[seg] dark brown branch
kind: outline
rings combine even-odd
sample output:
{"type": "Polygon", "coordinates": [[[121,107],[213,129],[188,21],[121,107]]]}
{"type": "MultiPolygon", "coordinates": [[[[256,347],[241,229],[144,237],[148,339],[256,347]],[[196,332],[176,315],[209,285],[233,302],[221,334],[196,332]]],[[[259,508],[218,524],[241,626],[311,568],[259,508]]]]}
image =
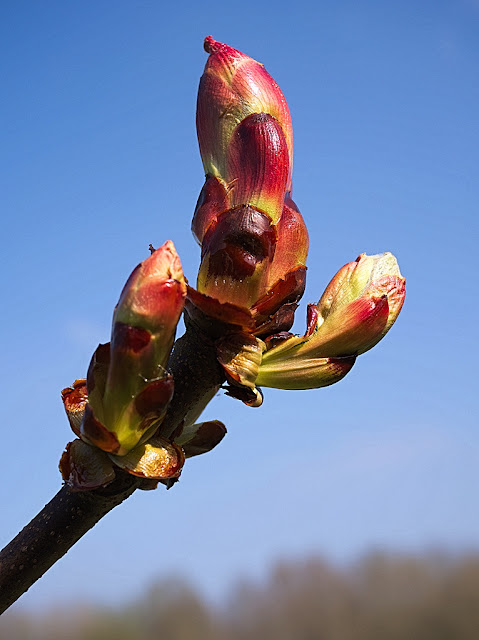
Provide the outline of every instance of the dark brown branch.
{"type": "Polygon", "coordinates": [[[175,384],[173,400],[160,430],[163,435],[170,436],[183,420],[188,424],[193,424],[217,392],[225,379],[223,371],[218,362],[214,344],[207,336],[205,332],[197,329],[185,311],[184,317],[187,328],[186,332],[175,344],[169,362],[169,367],[174,376],[175,384]]]}
{"type": "Polygon", "coordinates": [[[0,614],[14,602],[108,512],[132,494],[139,484],[138,478],[121,473],[114,482],[105,489],[88,492],[71,493],[65,485],[42,510],[12,541],[0,554],[0,614]]]}
{"type": "MultiPolygon", "coordinates": [[[[86,492],[71,492],[65,485],[42,510],[16,537],[0,554],[0,614],[13,603],[107,513],[126,499],[141,485],[141,479],[119,472],[115,481],[103,489],[86,492]]],[[[205,336],[199,334],[190,325],[184,336],[177,341],[169,365],[175,380],[175,393],[168,413],[161,429],[162,433],[171,434],[183,420],[195,419],[216,393],[224,379],[217,361],[213,345],[205,336]]]]}

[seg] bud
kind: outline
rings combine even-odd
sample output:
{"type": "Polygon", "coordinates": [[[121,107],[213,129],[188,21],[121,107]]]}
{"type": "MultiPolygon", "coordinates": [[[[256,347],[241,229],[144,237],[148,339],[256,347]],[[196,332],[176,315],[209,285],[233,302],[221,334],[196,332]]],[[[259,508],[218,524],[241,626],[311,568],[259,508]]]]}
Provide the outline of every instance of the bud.
{"type": "Polygon", "coordinates": [[[363,253],[355,261],[344,266],[330,282],[317,305],[318,314],[316,330],[322,327],[321,332],[324,345],[330,339],[329,350],[336,351],[354,351],[360,354],[370,349],[386,334],[397,318],[404,302],[405,294],[405,280],[401,275],[396,258],[390,252],[369,256],[363,253]],[[340,321],[343,326],[339,329],[340,321]]]}
{"type": "Polygon", "coordinates": [[[154,432],[162,421],[173,393],[173,379],[165,369],[174,339],[176,328],[184,303],[186,288],[180,262],[172,242],[167,242],[134,270],[124,288],[113,316],[112,337],[110,345],[100,345],[92,359],[87,378],[88,401],[80,428],[80,435],[87,442],[115,455],[124,455],[154,432]]]}
{"type": "Polygon", "coordinates": [[[395,321],[403,305],[405,294],[405,280],[401,275],[395,257],[389,253],[371,256],[362,253],[356,261],[345,265],[330,282],[317,305],[310,305],[308,309],[308,328],[305,336],[291,336],[283,340],[264,353],[256,381],[257,385],[291,389],[315,388],[332,384],[342,378],[353,366],[356,356],[372,348],[387,332],[395,321]]]}
{"type": "Polygon", "coordinates": [[[205,48],[210,54],[200,84],[198,96],[197,126],[200,149],[206,173],[206,181],[197,204],[191,229],[202,248],[197,290],[189,290],[189,311],[194,315],[198,310],[206,316],[262,337],[291,327],[298,300],[304,291],[308,237],[303,219],[291,198],[292,130],[288,107],[278,86],[261,64],[226,45],[216,42],[210,37],[205,40],[205,48]]]}

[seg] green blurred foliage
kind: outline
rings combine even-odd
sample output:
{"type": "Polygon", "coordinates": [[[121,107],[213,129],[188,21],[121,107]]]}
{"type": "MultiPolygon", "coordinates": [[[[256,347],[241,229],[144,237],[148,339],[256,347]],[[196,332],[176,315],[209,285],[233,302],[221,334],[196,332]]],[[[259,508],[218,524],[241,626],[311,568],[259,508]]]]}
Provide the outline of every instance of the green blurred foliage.
{"type": "Polygon", "coordinates": [[[244,582],[234,588],[222,605],[212,606],[182,580],[168,580],[152,586],[142,598],[117,609],[80,606],[38,614],[7,612],[0,621],[0,640],[7,640],[167,640],[476,640],[479,636],[479,554],[450,555],[437,553],[418,556],[387,553],[373,553],[346,567],[334,566],[318,558],[278,565],[263,584],[244,582]]]}

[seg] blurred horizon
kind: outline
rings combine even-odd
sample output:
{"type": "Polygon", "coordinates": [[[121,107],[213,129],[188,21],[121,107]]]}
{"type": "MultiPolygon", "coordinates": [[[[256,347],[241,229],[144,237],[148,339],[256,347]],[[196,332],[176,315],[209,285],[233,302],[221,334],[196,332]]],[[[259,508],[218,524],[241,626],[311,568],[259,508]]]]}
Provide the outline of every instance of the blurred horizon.
{"type": "Polygon", "coordinates": [[[301,562],[284,559],[275,565],[262,580],[235,580],[219,602],[210,602],[201,589],[178,575],[164,576],[151,583],[139,594],[131,594],[123,602],[108,606],[103,603],[80,601],[58,604],[37,611],[17,609],[7,611],[0,619],[0,640],[53,640],[65,638],[135,640],[163,637],[173,640],[215,640],[252,639],[299,640],[326,637],[330,640],[371,640],[375,638],[401,640],[410,638],[456,640],[475,640],[479,621],[479,553],[453,556],[437,551],[426,554],[370,553],[340,567],[320,556],[305,558],[301,562]]]}
{"type": "Polygon", "coordinates": [[[294,134],[294,197],[309,227],[310,245],[306,293],[296,314],[295,332],[304,332],[307,302],[317,301],[334,272],[361,253],[394,252],[407,282],[406,302],[398,321],[382,342],[360,358],[344,380],[330,387],[302,393],[266,389],[264,406],[254,410],[219,393],[203,416],[225,422],[229,433],[215,451],[187,462],[180,482],[170,491],[138,492],[106,517],[20,599],[14,610],[35,611],[55,604],[89,600],[111,607],[139,593],[158,576],[180,575],[214,602],[240,577],[259,581],[281,558],[300,559],[317,554],[333,563],[346,563],[372,549],[409,553],[438,548],[454,554],[478,549],[479,430],[477,416],[477,326],[476,265],[479,195],[479,82],[479,2],[472,0],[384,3],[379,0],[287,3],[281,0],[263,10],[256,2],[202,6],[188,0],[180,5],[151,2],[76,3],[21,1],[0,6],[0,47],[5,68],[2,106],[3,312],[1,316],[3,401],[0,406],[4,454],[0,471],[1,547],[8,543],[62,486],[57,464],[67,442],[73,438],[60,399],[60,390],[85,375],[94,348],[109,339],[112,311],[130,271],[148,255],[148,247],[173,239],[187,277],[194,283],[200,253],[190,231],[191,218],[204,178],[195,133],[196,91],[207,56],[201,45],[209,34],[262,62],[281,87],[291,109],[294,134]]]}

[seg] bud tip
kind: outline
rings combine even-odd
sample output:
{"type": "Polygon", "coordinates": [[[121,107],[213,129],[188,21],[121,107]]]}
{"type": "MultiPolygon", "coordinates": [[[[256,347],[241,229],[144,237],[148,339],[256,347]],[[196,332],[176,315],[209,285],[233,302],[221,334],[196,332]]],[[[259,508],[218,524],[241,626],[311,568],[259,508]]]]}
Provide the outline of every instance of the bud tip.
{"type": "Polygon", "coordinates": [[[216,53],[226,46],[225,45],[214,40],[214,38],[210,35],[205,38],[204,43],[204,48],[207,53],[212,54],[216,53]]]}

